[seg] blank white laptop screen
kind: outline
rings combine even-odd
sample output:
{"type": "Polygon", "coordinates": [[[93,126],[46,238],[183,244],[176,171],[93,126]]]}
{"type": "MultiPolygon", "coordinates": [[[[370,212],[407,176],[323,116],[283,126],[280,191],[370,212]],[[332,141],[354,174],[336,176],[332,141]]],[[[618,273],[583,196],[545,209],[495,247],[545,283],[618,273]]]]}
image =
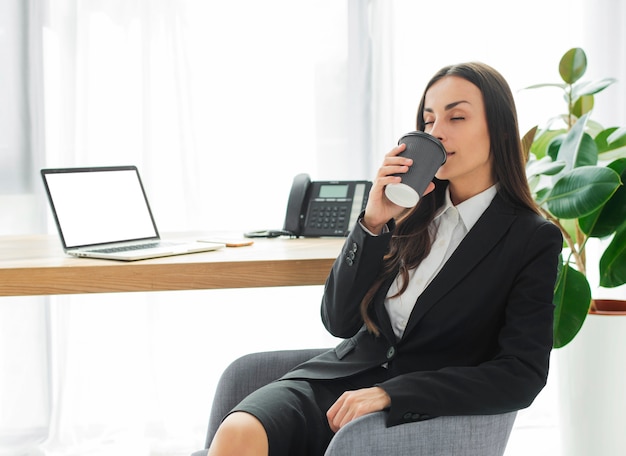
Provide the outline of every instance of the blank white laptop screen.
{"type": "Polygon", "coordinates": [[[142,239],[158,238],[158,234],[136,169],[122,169],[95,171],[52,173],[46,174],[46,182],[66,248],[142,239]]]}

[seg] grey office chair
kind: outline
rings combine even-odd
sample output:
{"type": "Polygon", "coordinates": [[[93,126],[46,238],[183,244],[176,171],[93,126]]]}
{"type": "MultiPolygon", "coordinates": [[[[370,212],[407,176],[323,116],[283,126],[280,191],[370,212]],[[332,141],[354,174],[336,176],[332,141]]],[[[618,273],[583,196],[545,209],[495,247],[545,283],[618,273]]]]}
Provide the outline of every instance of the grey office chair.
{"type": "MultiPolygon", "coordinates": [[[[326,452],[325,456],[349,456],[356,455],[389,456],[423,455],[434,456],[503,456],[516,416],[516,412],[497,415],[439,417],[429,420],[385,428],[385,411],[364,416],[348,424],[336,434],[326,452]]],[[[321,353],[327,349],[308,349],[265,352],[246,355],[234,361],[223,373],[217,386],[211,410],[205,448],[209,447],[211,441],[223,417],[244,397],[251,392],[281,376],[296,365],[321,353]]],[[[195,452],[191,456],[206,456],[207,449],[195,452]]]]}

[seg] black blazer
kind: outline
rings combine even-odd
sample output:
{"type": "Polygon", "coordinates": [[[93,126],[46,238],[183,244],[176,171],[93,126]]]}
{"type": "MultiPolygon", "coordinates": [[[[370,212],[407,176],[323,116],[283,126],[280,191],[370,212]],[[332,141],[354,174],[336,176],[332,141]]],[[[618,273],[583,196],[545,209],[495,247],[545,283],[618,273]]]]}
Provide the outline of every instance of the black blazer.
{"type": "Polygon", "coordinates": [[[361,299],[376,277],[394,228],[391,222],[390,233],[379,236],[368,235],[358,224],[349,236],[327,279],[321,309],[323,323],[332,335],[346,339],[335,348],[295,368],[282,378],[334,379],[358,374],[387,363],[390,379],[377,384],[389,394],[391,401],[387,422],[389,426],[445,415],[496,414],[528,407],[546,383],[552,345],[553,305],[553,290],[556,278],[558,257],[562,247],[562,236],[556,226],[528,210],[512,207],[498,194],[438,274],[417,300],[402,339],[397,341],[384,306],[384,300],[392,280],[382,286],[374,300],[374,320],[382,334],[377,338],[365,329],[359,310],[361,299]]]}

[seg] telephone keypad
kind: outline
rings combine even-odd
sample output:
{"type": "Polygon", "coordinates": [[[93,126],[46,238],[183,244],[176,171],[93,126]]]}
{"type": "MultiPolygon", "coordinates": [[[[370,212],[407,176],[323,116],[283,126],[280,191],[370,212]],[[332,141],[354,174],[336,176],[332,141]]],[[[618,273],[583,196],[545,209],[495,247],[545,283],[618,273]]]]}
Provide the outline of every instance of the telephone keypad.
{"type": "Polygon", "coordinates": [[[307,228],[314,231],[327,232],[330,230],[336,234],[344,233],[348,230],[347,219],[349,208],[349,204],[345,204],[337,203],[329,204],[325,202],[312,202],[307,223],[307,228]]]}

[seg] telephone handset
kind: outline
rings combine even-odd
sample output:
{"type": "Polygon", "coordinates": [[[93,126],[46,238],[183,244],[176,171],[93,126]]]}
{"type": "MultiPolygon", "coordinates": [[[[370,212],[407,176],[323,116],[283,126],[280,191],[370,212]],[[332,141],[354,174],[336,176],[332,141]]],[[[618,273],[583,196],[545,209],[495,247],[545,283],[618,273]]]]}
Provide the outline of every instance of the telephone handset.
{"type": "Polygon", "coordinates": [[[307,194],[311,184],[310,175],[303,173],[295,176],[292,185],[288,200],[283,230],[287,232],[292,233],[297,236],[302,230],[303,223],[304,221],[303,206],[306,200],[307,194]]]}
{"type": "Polygon", "coordinates": [[[297,174],[294,179],[289,197],[283,230],[297,237],[302,236],[316,237],[325,236],[346,236],[356,222],[359,215],[365,208],[372,182],[366,181],[311,181],[308,174],[297,174]]]}

